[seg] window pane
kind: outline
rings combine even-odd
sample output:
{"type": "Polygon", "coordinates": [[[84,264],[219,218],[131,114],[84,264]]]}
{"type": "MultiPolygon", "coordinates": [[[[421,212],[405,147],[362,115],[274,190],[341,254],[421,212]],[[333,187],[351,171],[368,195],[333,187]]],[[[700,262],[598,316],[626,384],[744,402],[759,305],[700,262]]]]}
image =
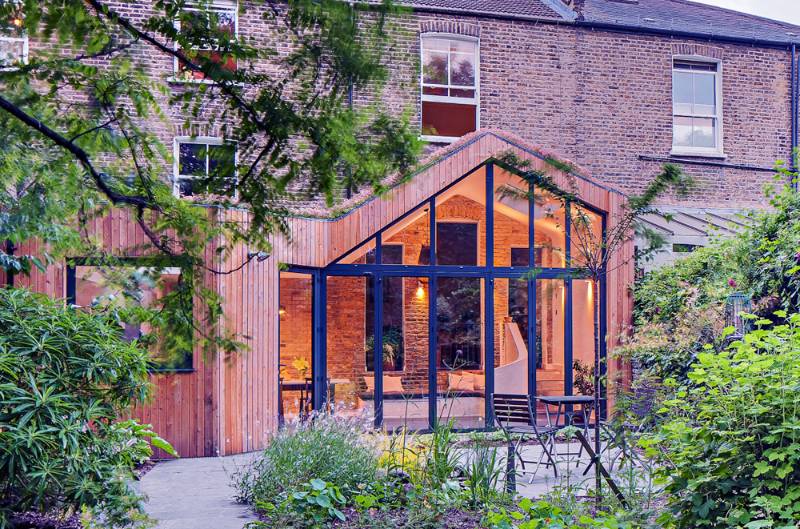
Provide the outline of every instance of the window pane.
{"type": "Polygon", "coordinates": [[[428,51],[423,51],[423,83],[447,85],[447,54],[442,52],[428,51]]]}
{"type": "Polygon", "coordinates": [[[688,117],[676,117],[674,119],[673,142],[674,146],[681,146],[685,147],[692,146],[692,118],[688,117]]]}
{"type": "Polygon", "coordinates": [[[714,127],[714,119],[708,118],[693,118],[694,129],[693,130],[694,146],[699,147],[710,147],[712,148],[716,146],[714,127]]]}
{"type": "Polygon", "coordinates": [[[220,11],[216,13],[218,18],[217,21],[217,27],[219,31],[225,33],[231,37],[235,36],[235,25],[236,15],[234,11],[220,11]]]}
{"type": "Polygon", "coordinates": [[[566,291],[564,281],[553,279],[541,279],[536,281],[536,343],[535,347],[537,360],[536,383],[536,395],[565,395],[564,379],[565,367],[564,347],[565,343],[565,299],[566,291]]]}
{"type": "Polygon", "coordinates": [[[525,279],[496,278],[494,287],[495,325],[494,335],[495,345],[495,391],[499,393],[528,394],[528,363],[529,359],[528,336],[528,285],[525,279]]]}
{"type": "Polygon", "coordinates": [[[193,176],[206,176],[206,145],[197,143],[181,143],[179,146],[179,174],[193,176]]]}
{"type": "Polygon", "coordinates": [[[24,58],[25,40],[20,38],[6,38],[0,37],[0,67],[4,67],[23,62],[24,58]]]}
{"type": "Polygon", "coordinates": [[[570,209],[571,221],[571,267],[575,268],[593,265],[597,267],[602,261],[603,244],[602,237],[602,220],[601,216],[576,204],[572,204],[570,209]]]}
{"type": "Polygon", "coordinates": [[[368,241],[346,255],[336,262],[342,264],[375,264],[375,239],[373,238],[368,241]]]}
{"type": "Polygon", "coordinates": [[[121,310],[120,315],[123,337],[127,341],[146,339],[154,369],[163,370],[192,369],[192,323],[181,316],[187,311],[191,315],[191,297],[181,299],[174,297],[183,295],[177,290],[181,284],[181,269],[177,267],[158,268],[138,266],[125,266],[103,267],[88,265],[75,266],[75,305],[86,310],[112,307],[121,310]],[[169,336],[158,336],[151,334],[153,328],[148,319],[131,312],[137,307],[155,309],[176,310],[169,321],[175,325],[169,336]],[[165,298],[172,295],[169,302],[165,298]]]}
{"type": "Polygon", "coordinates": [[[445,53],[449,51],[450,42],[446,39],[440,39],[436,38],[424,37],[422,43],[423,41],[423,50],[431,50],[440,51],[445,53]]]}
{"type": "Polygon", "coordinates": [[[474,223],[466,223],[448,222],[446,223],[437,223],[437,265],[465,265],[476,266],[478,259],[478,226],[474,223]]]}
{"type": "Polygon", "coordinates": [[[714,115],[716,106],[715,78],[713,75],[701,74],[694,74],[694,98],[695,96],[694,114],[707,115],[714,115]]]}
{"type": "Polygon", "coordinates": [[[475,97],[475,89],[470,89],[450,88],[450,96],[454,97],[473,98],[475,97]]]}
{"type": "Polygon", "coordinates": [[[453,137],[459,137],[476,130],[476,106],[472,104],[462,104],[422,101],[422,133],[426,135],[453,137]]]}
{"type": "Polygon", "coordinates": [[[688,72],[673,72],[673,97],[674,113],[679,114],[690,114],[692,110],[693,96],[692,74],[688,72]]]}
{"type": "Polygon", "coordinates": [[[279,288],[280,366],[280,411],[287,421],[310,412],[312,405],[312,311],[312,280],[310,275],[290,272],[281,272],[279,288]]]}
{"type": "Polygon", "coordinates": [[[424,86],[423,89],[423,94],[427,95],[444,96],[448,96],[448,88],[444,87],[440,87],[424,86]]]}
{"type": "MultiPolygon", "coordinates": [[[[385,248],[390,245],[397,248],[390,252],[398,252],[402,247],[402,264],[411,265],[430,265],[430,243],[429,228],[430,220],[429,209],[428,205],[423,205],[394,225],[383,232],[382,239],[385,248]]],[[[398,263],[388,263],[386,258],[394,260],[399,258],[393,253],[387,256],[384,252],[383,262],[387,264],[400,264],[398,263]]]]}
{"type": "Polygon", "coordinates": [[[529,262],[528,252],[529,242],[529,199],[528,182],[498,167],[494,169],[494,266],[512,266],[527,267],[529,262]]]}
{"type": "Polygon", "coordinates": [[[366,350],[374,346],[374,328],[367,324],[366,312],[367,306],[367,294],[373,292],[372,278],[360,277],[327,277],[327,350],[328,402],[334,406],[337,414],[374,418],[374,387],[365,380],[367,376],[366,350]]]}
{"type": "Polygon", "coordinates": [[[451,54],[451,60],[450,85],[474,86],[475,82],[475,57],[471,54],[451,54]]]}
{"type": "Polygon", "coordinates": [[[476,44],[474,41],[470,41],[455,39],[449,41],[449,48],[451,52],[461,54],[468,54],[474,56],[476,48],[476,44]]]}
{"type": "Polygon", "coordinates": [[[209,173],[213,178],[228,179],[232,179],[235,175],[235,147],[230,144],[224,144],[222,145],[211,145],[208,147],[209,157],[209,173]]]}
{"type": "Polygon", "coordinates": [[[437,359],[439,367],[437,382],[437,392],[442,396],[438,401],[438,419],[442,422],[453,420],[455,428],[476,428],[485,426],[485,377],[484,373],[482,300],[483,280],[478,278],[439,278],[437,285],[436,315],[437,333],[437,359]]]}
{"type": "Polygon", "coordinates": [[[472,266],[485,264],[485,205],[486,185],[485,168],[481,168],[436,198],[436,214],[437,236],[436,241],[437,265],[451,265],[472,266]]]}
{"type": "Polygon", "coordinates": [[[594,394],[594,380],[595,346],[593,316],[594,304],[596,300],[593,283],[589,280],[573,280],[572,284],[573,328],[572,338],[573,358],[572,372],[573,386],[573,394],[590,396],[594,394]]]}
{"type": "MultiPolygon", "coordinates": [[[[397,349],[402,351],[402,372],[385,370],[383,378],[383,424],[387,430],[394,430],[402,426],[412,429],[425,429],[429,427],[429,384],[428,380],[429,364],[429,283],[427,278],[407,277],[384,278],[384,344],[396,344],[397,349]],[[402,310],[392,309],[388,319],[386,310],[389,304],[395,305],[401,303],[402,310]]],[[[372,384],[371,374],[364,377],[367,382],[372,384]]],[[[384,356],[384,368],[388,364],[384,356]]]]}
{"type": "Polygon", "coordinates": [[[536,186],[534,190],[534,226],[536,266],[561,268],[565,267],[566,257],[566,214],[563,201],[551,193],[536,186]]]}

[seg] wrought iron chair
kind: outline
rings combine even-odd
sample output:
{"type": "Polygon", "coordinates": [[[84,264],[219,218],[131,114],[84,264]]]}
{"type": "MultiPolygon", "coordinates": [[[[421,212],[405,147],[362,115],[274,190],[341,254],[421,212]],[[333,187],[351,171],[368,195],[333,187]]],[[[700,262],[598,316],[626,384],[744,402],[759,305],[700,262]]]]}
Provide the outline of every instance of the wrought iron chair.
{"type": "Polygon", "coordinates": [[[531,482],[541,466],[552,467],[555,476],[558,476],[557,464],[553,454],[555,435],[558,431],[559,427],[538,425],[535,407],[535,398],[531,398],[527,395],[509,394],[499,394],[495,393],[491,397],[492,410],[493,416],[497,424],[503,432],[508,442],[509,454],[508,470],[514,473],[516,468],[515,459],[519,460],[524,471],[526,464],[534,461],[524,459],[520,451],[520,446],[527,440],[535,439],[540,443],[542,450],[531,478],[531,482]]]}

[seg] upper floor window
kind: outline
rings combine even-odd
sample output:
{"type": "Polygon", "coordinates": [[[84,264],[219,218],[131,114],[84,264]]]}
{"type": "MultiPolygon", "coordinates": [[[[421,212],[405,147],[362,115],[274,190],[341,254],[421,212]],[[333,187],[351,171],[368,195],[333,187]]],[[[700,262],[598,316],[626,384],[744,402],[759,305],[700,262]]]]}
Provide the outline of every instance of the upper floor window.
{"type": "Polygon", "coordinates": [[[175,139],[175,166],[174,189],[178,196],[192,196],[209,194],[233,196],[235,188],[236,145],[217,138],[192,138],[188,137],[175,139]]]}
{"type": "Polygon", "coordinates": [[[28,39],[23,28],[23,22],[22,13],[13,15],[6,23],[0,25],[0,69],[13,67],[20,64],[27,62],[28,48],[28,39]]]}
{"type": "Polygon", "coordinates": [[[429,139],[443,141],[452,141],[468,133],[476,130],[478,117],[478,81],[479,77],[478,62],[478,41],[461,38],[450,38],[438,36],[423,36],[421,41],[422,57],[422,134],[429,139]]]}
{"type": "Polygon", "coordinates": [[[703,62],[684,60],[675,60],[673,68],[673,152],[687,154],[722,154],[721,117],[721,87],[719,65],[715,62],[703,62]]]}
{"type": "MultiPolygon", "coordinates": [[[[236,0],[213,0],[206,5],[204,10],[192,6],[192,2],[188,2],[177,24],[179,30],[189,34],[194,27],[199,30],[206,28],[212,30],[208,35],[233,39],[238,35],[238,12],[236,0]]],[[[214,38],[206,38],[203,43],[188,50],[182,50],[188,58],[193,59],[201,57],[216,64],[223,69],[231,72],[236,71],[237,65],[235,57],[227,56],[221,51],[218,40],[214,38]]],[[[175,59],[175,73],[178,78],[186,80],[203,80],[206,76],[201,72],[191,70],[183,60],[175,59]]]]}

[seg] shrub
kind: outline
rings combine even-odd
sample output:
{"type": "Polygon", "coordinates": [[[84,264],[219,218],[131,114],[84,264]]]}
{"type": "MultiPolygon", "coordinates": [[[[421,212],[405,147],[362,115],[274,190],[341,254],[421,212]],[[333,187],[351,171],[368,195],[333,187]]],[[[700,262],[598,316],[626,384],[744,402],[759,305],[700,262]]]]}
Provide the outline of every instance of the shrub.
{"type": "Polygon", "coordinates": [[[83,512],[90,517],[102,518],[108,528],[135,525],[143,518],[139,498],[129,486],[134,466],[151,455],[148,439],[170,452],[170,447],[147,427],[130,420],[117,423],[118,416],[135,401],[143,400],[148,393],[146,351],[123,341],[121,327],[109,317],[88,314],[65,307],[62,303],[19,289],[0,289],[0,499],[0,526],[12,525],[16,516],[23,511],[34,510],[64,518],[83,512]]]}
{"type": "MultiPolygon", "coordinates": [[[[678,528],[721,527],[757,529],[766,527],[785,528],[800,526],[800,315],[796,314],[786,319],[787,323],[753,331],[724,351],[701,353],[689,376],[692,385],[677,390],[675,398],[665,404],[671,419],[646,444],[662,465],[661,477],[666,480],[670,506],[675,516],[663,516],[662,523],[678,528]]],[[[782,320],[786,315],[780,312],[777,317],[782,320]]]]}
{"type": "Polygon", "coordinates": [[[238,500],[255,504],[260,501],[276,503],[283,500],[293,493],[302,491],[304,486],[316,479],[332,484],[339,488],[345,496],[349,496],[375,479],[379,453],[371,438],[363,433],[367,430],[358,420],[320,414],[307,421],[293,424],[278,432],[260,457],[251,465],[237,472],[234,479],[238,500]]]}
{"type": "Polygon", "coordinates": [[[564,509],[544,500],[536,501],[525,498],[519,502],[517,508],[509,511],[504,509],[490,511],[485,518],[485,526],[491,529],[599,529],[603,528],[612,529],[622,529],[631,526],[619,522],[616,518],[601,513],[595,516],[591,516],[586,509],[577,509],[573,511],[564,509]]]}

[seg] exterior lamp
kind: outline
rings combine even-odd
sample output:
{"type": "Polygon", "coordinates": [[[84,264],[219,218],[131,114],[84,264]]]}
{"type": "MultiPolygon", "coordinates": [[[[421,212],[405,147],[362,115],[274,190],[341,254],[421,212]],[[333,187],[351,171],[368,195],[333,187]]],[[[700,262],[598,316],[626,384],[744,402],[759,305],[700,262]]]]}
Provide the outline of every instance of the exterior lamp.
{"type": "Polygon", "coordinates": [[[281,316],[285,315],[286,314],[286,310],[285,306],[281,305],[279,308],[278,314],[281,316]]]}
{"type": "Polygon", "coordinates": [[[739,292],[735,292],[728,296],[726,303],[725,315],[727,327],[733,327],[734,331],[729,337],[733,339],[741,339],[748,330],[748,321],[741,316],[751,310],[751,304],[750,299],[744,294],[739,292]]]}
{"type": "Polygon", "coordinates": [[[424,299],[425,295],[425,293],[424,286],[421,280],[418,280],[418,285],[415,294],[416,298],[420,300],[424,299]]]}

